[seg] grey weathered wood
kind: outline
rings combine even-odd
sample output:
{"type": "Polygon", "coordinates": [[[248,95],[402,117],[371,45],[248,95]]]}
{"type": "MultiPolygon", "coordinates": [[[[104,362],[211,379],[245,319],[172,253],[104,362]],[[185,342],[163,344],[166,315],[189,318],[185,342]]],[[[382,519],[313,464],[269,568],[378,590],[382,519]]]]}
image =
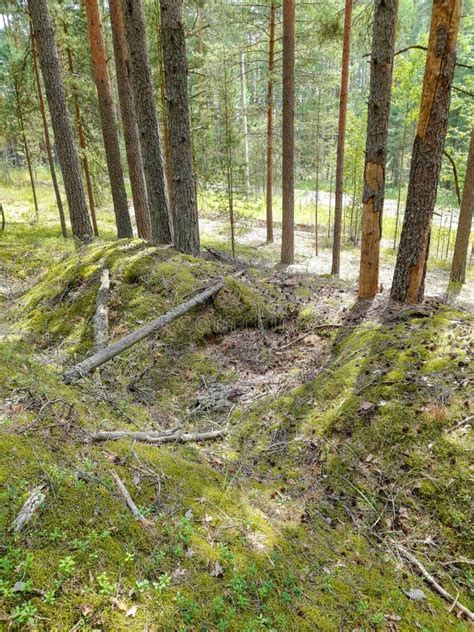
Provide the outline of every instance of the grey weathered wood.
{"type": "Polygon", "coordinates": [[[19,513],[14,520],[11,527],[11,531],[18,532],[27,524],[44,502],[46,497],[46,484],[41,484],[33,489],[28,499],[27,499],[19,513]]]}
{"type": "Polygon", "coordinates": [[[103,269],[101,276],[101,284],[96,299],[96,310],[93,321],[94,339],[95,352],[99,351],[107,346],[109,338],[108,300],[110,285],[110,277],[108,269],[103,269]]]}
{"type": "Polygon", "coordinates": [[[142,525],[147,526],[151,525],[153,523],[146,519],[141,513],[134,502],[132,498],[125,485],[115,470],[112,470],[112,476],[116,484],[117,488],[125,503],[130,510],[133,515],[142,525]]]}
{"type": "Polygon", "coordinates": [[[222,429],[218,430],[199,433],[185,433],[163,434],[154,432],[138,431],[126,431],[122,430],[102,431],[98,432],[91,435],[89,440],[93,442],[104,442],[112,440],[129,439],[140,442],[151,443],[158,445],[168,443],[200,442],[220,438],[226,435],[226,431],[222,429]]]}
{"type": "Polygon", "coordinates": [[[153,333],[161,329],[178,318],[209,299],[221,290],[225,284],[223,280],[212,285],[196,295],[191,299],[171,309],[170,311],[122,338],[115,343],[103,349],[98,351],[88,358],[75,365],[63,373],[63,380],[67,383],[74,382],[90,373],[97,368],[123,352],[153,333]]]}

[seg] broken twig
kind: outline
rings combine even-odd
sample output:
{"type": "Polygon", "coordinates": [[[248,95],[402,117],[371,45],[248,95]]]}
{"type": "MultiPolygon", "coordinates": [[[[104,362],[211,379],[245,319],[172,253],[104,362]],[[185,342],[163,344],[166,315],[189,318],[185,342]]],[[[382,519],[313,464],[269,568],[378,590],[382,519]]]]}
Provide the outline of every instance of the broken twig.
{"type": "Polygon", "coordinates": [[[453,607],[455,607],[468,617],[472,621],[474,621],[474,613],[458,601],[457,597],[455,598],[440,585],[433,576],[432,576],[418,559],[404,547],[398,544],[394,545],[409,562],[418,569],[428,584],[438,592],[446,601],[450,602],[453,607]]]}
{"type": "Polygon", "coordinates": [[[110,285],[110,277],[108,269],[103,269],[101,276],[100,287],[97,294],[96,301],[96,311],[93,319],[94,341],[94,346],[96,353],[107,346],[109,338],[108,300],[110,285]]]}
{"type": "Polygon", "coordinates": [[[186,433],[160,434],[155,432],[125,431],[121,430],[105,431],[101,431],[93,434],[88,438],[92,442],[103,442],[111,440],[129,439],[140,442],[151,443],[157,445],[168,443],[198,442],[220,438],[226,435],[226,430],[222,429],[218,430],[199,433],[186,433]]]}
{"type": "Polygon", "coordinates": [[[142,525],[146,527],[151,526],[152,522],[144,517],[137,507],[132,498],[125,485],[115,470],[112,470],[112,476],[116,484],[117,488],[125,503],[130,510],[133,515],[142,525]]]}
{"type": "Polygon", "coordinates": [[[24,526],[28,523],[35,513],[37,512],[44,502],[46,497],[46,484],[41,484],[33,489],[28,499],[27,499],[19,513],[12,523],[10,531],[17,532],[22,530],[24,526]]]}

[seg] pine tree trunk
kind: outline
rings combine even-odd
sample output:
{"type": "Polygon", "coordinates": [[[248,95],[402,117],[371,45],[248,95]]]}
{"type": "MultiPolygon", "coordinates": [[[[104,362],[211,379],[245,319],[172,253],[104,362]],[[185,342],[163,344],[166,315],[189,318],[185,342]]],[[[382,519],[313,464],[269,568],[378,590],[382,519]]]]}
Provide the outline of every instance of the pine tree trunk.
{"type": "Polygon", "coordinates": [[[156,33],[157,54],[159,75],[159,86],[161,106],[163,137],[164,161],[165,174],[171,215],[172,215],[173,193],[173,179],[171,163],[171,156],[169,130],[168,117],[166,102],[165,85],[165,79],[161,30],[160,24],[161,22],[159,0],[156,0],[156,20],[157,24],[156,33]]]}
{"type": "Polygon", "coordinates": [[[50,111],[59,161],[61,166],[73,233],[79,240],[89,241],[92,237],[92,228],[89,217],[80,171],[78,156],[68,112],[66,95],[62,78],[60,64],[55,40],[53,23],[49,10],[47,0],[29,0],[29,6],[32,22],[38,45],[38,55],[50,111]]]}
{"type": "Polygon", "coordinates": [[[166,190],[163,165],[151,71],[148,54],[146,34],[142,0],[122,0],[122,5],[126,36],[130,58],[130,70],[134,101],[138,125],[147,190],[151,224],[151,237],[153,242],[165,244],[172,242],[169,208],[166,190]]]}
{"type": "Polygon", "coordinates": [[[269,60],[268,65],[267,113],[267,145],[266,168],[266,230],[267,240],[269,243],[273,242],[273,77],[274,65],[275,35],[276,7],[274,2],[272,2],[270,12],[269,60]]]}
{"type": "Polygon", "coordinates": [[[37,59],[35,35],[30,22],[30,33],[32,57],[34,77],[38,102],[42,120],[43,129],[45,144],[50,172],[60,219],[61,230],[63,238],[67,238],[67,229],[63,205],[56,174],[51,144],[46,111],[42,90],[38,64],[37,59]]]}
{"type": "Polygon", "coordinates": [[[334,220],[334,227],[331,274],[339,275],[340,269],[341,244],[342,230],[343,203],[344,181],[344,159],[347,105],[349,78],[350,49],[351,31],[352,5],[352,0],[345,0],[345,10],[343,43],[340,95],[339,116],[337,143],[336,172],[335,177],[335,197],[334,220]]]}
{"type": "Polygon", "coordinates": [[[472,217],[474,212],[474,127],[472,128],[468,157],[458,224],[450,277],[451,284],[463,284],[465,280],[466,265],[472,221],[472,217]]]}
{"type": "Polygon", "coordinates": [[[244,152],[244,165],[245,187],[245,193],[247,197],[250,195],[250,179],[249,156],[248,122],[247,97],[246,72],[245,65],[245,55],[242,50],[240,54],[241,88],[241,100],[242,112],[243,130],[244,152]]]}
{"type": "Polygon", "coordinates": [[[282,228],[281,263],[290,264],[294,263],[294,103],[295,99],[294,82],[295,48],[295,0],[285,0],[283,4],[283,99],[282,122],[282,228]]]}
{"type": "Polygon", "coordinates": [[[319,256],[319,235],[318,231],[319,211],[319,181],[320,159],[320,121],[321,99],[321,87],[318,91],[317,109],[316,132],[316,153],[315,176],[315,224],[314,228],[315,246],[315,255],[319,256]]]}
{"type": "MultiPolygon", "coordinates": [[[[72,53],[71,49],[67,46],[66,50],[69,72],[73,80],[72,89],[77,131],[82,156],[81,159],[85,180],[94,235],[98,237],[98,228],[96,216],[95,204],[92,181],[90,173],[87,155],[87,147],[84,132],[77,88],[74,78],[74,67],[72,53]]],[[[64,31],[66,35],[68,34],[66,22],[64,25],[64,31]]]]}
{"type": "Polygon", "coordinates": [[[93,72],[98,96],[100,118],[113,203],[118,238],[134,237],[129,214],[127,197],[121,162],[120,149],[112,97],[112,91],[107,66],[107,58],[103,36],[98,0],[85,0],[89,40],[92,57],[93,72]]]}
{"type": "Polygon", "coordinates": [[[423,299],[426,267],[429,250],[429,239],[447,128],[451,88],[456,60],[456,43],[461,13],[461,0],[434,0],[418,126],[413,149],[405,214],[391,294],[392,299],[402,302],[415,303],[423,299]]]}
{"type": "Polygon", "coordinates": [[[370,92],[369,99],[365,160],[361,253],[359,284],[359,298],[373,298],[378,291],[380,243],[382,235],[382,216],[384,200],[389,118],[398,5],[398,0],[376,0],[373,29],[370,92]]]}
{"type": "Polygon", "coordinates": [[[161,10],[161,30],[164,70],[166,86],[167,108],[170,139],[171,163],[173,178],[173,207],[174,245],[178,251],[197,256],[200,251],[198,217],[194,182],[187,79],[186,39],[182,15],[182,0],[160,0],[161,10]]]}
{"type": "Polygon", "coordinates": [[[121,0],[109,0],[110,15],[111,23],[116,73],[121,116],[122,121],[128,168],[138,235],[141,239],[149,239],[151,234],[150,221],[141,151],[137,124],[135,118],[133,96],[128,71],[129,60],[124,28],[121,0]]]}

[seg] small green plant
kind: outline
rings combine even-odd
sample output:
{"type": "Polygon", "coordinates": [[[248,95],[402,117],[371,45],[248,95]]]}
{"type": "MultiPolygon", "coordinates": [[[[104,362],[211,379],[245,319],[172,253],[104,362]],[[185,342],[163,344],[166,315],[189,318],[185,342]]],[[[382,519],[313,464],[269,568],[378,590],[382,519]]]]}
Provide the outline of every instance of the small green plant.
{"type": "Polygon", "coordinates": [[[110,596],[116,593],[116,585],[113,581],[112,582],[105,571],[96,577],[96,581],[98,585],[99,589],[99,594],[106,596],[110,596]]]}
{"type": "Polygon", "coordinates": [[[48,605],[53,605],[56,601],[56,591],[54,590],[49,590],[44,593],[43,598],[44,603],[48,605]]]}
{"type": "Polygon", "coordinates": [[[22,626],[27,625],[31,625],[34,621],[37,612],[37,608],[31,604],[31,601],[27,601],[15,607],[11,614],[11,621],[13,625],[22,626]]]}
{"type": "Polygon", "coordinates": [[[172,577],[167,573],[165,573],[160,576],[156,582],[153,582],[153,587],[158,594],[160,594],[170,585],[172,577]]]}
{"type": "Polygon", "coordinates": [[[74,573],[76,568],[76,564],[75,559],[71,556],[66,556],[60,560],[59,565],[59,570],[62,576],[67,578],[72,576],[74,573]]]}
{"type": "Polygon", "coordinates": [[[142,593],[146,592],[150,589],[151,585],[150,581],[147,579],[143,579],[145,580],[136,580],[135,585],[135,590],[140,593],[142,593]]]}

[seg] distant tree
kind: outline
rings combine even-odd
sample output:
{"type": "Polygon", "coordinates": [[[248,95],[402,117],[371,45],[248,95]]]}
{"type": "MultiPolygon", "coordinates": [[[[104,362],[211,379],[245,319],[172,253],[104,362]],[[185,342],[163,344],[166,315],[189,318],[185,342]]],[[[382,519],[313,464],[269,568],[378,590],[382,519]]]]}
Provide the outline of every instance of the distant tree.
{"type": "Polygon", "coordinates": [[[33,29],[30,20],[30,34],[32,58],[35,85],[42,122],[45,145],[51,177],[59,215],[62,234],[63,238],[67,238],[67,228],[65,218],[64,209],[57,179],[50,137],[46,110],[41,83],[40,75],[37,58],[36,45],[36,41],[33,29]]]}
{"type": "Polygon", "coordinates": [[[466,264],[474,209],[474,126],[471,132],[470,143],[460,211],[450,277],[450,281],[451,285],[462,285],[465,281],[466,264]]]}
{"type": "Polygon", "coordinates": [[[92,57],[92,65],[98,98],[101,126],[112,196],[118,238],[133,237],[133,232],[129,214],[127,197],[121,161],[120,150],[114,107],[112,97],[112,92],[107,65],[107,57],[102,30],[102,24],[99,7],[98,0],[85,0],[89,41],[92,57]]]}
{"type": "Polygon", "coordinates": [[[151,238],[154,243],[171,243],[172,239],[170,223],[169,205],[166,190],[156,110],[151,71],[148,54],[144,15],[142,0],[122,0],[122,5],[126,36],[130,58],[130,74],[139,132],[148,198],[151,226],[151,238]]]}
{"type": "Polygon", "coordinates": [[[391,292],[392,299],[402,302],[415,303],[423,299],[432,218],[435,204],[439,177],[447,128],[451,88],[456,61],[456,44],[461,14],[461,0],[434,0],[417,132],[414,143],[405,214],[391,292]]]}
{"type": "Polygon", "coordinates": [[[69,117],[66,97],[55,39],[54,28],[47,0],[28,0],[31,18],[38,45],[38,56],[43,77],[52,123],[59,160],[61,167],[71,221],[72,231],[75,237],[81,240],[87,241],[91,239],[93,235],[80,173],[79,161],[72,128],[69,117]]]}
{"type": "Polygon", "coordinates": [[[161,12],[161,31],[167,107],[170,141],[171,165],[173,178],[172,193],[172,207],[174,234],[174,244],[177,250],[188,254],[197,255],[200,251],[198,218],[193,170],[187,79],[186,38],[182,16],[182,0],[160,0],[161,12]]]}
{"type": "Polygon", "coordinates": [[[138,235],[141,239],[149,239],[151,234],[150,221],[145,181],[138,129],[134,112],[134,106],[132,90],[128,73],[129,58],[124,27],[121,0],[109,0],[110,15],[119,101],[131,188],[138,235]]]}
{"type": "Polygon", "coordinates": [[[243,50],[240,53],[240,67],[241,89],[241,104],[242,114],[243,132],[244,154],[244,166],[245,188],[245,193],[247,197],[250,195],[250,177],[249,154],[249,134],[248,127],[247,84],[245,60],[245,54],[243,50]]]}
{"type": "Polygon", "coordinates": [[[282,227],[281,262],[285,264],[291,264],[294,260],[294,149],[295,141],[294,132],[295,84],[295,0],[284,0],[283,5],[283,97],[282,120],[282,227]]]}
{"type": "Polygon", "coordinates": [[[370,91],[368,107],[368,115],[365,160],[361,253],[359,284],[359,298],[369,298],[374,297],[378,290],[380,243],[382,235],[382,214],[384,201],[388,132],[395,42],[398,6],[398,0],[376,0],[373,29],[370,91]]]}
{"type": "Polygon", "coordinates": [[[352,0],[345,0],[345,9],[343,42],[340,94],[339,115],[337,142],[337,154],[336,163],[335,186],[334,229],[333,241],[331,274],[339,275],[340,269],[340,261],[342,230],[343,200],[344,186],[344,162],[345,140],[347,108],[349,77],[350,49],[351,37],[352,15],[352,0]]]}
{"type": "Polygon", "coordinates": [[[272,2],[270,10],[269,44],[268,59],[268,77],[267,100],[267,144],[266,167],[266,234],[268,242],[273,242],[273,106],[273,80],[275,49],[275,33],[276,11],[275,2],[272,2]]]}

